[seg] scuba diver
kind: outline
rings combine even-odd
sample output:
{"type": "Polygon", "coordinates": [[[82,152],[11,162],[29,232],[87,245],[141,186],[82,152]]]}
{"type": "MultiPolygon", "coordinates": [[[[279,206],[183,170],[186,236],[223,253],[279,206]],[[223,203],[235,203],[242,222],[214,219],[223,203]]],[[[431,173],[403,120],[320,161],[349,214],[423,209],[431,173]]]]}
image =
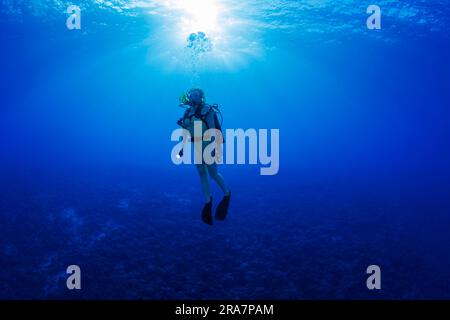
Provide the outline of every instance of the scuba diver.
{"type": "MultiPolygon", "coordinates": [[[[180,106],[186,108],[186,110],[182,118],[177,121],[177,124],[189,131],[192,142],[201,141],[199,150],[193,150],[203,155],[203,149],[213,141],[205,141],[201,138],[207,129],[218,129],[221,133],[221,123],[219,122],[217,114],[221,114],[217,105],[210,105],[205,102],[205,96],[203,90],[195,88],[190,90],[185,94],[180,97],[180,106]],[[194,134],[194,124],[200,122],[202,130],[201,132],[202,136],[197,138],[194,134]]],[[[202,221],[209,225],[213,225],[212,210],[212,198],[208,178],[208,174],[218,185],[225,195],[216,209],[215,216],[216,220],[225,220],[228,211],[231,195],[231,191],[226,185],[223,177],[218,171],[217,163],[207,164],[201,155],[201,162],[196,164],[197,170],[199,174],[203,193],[205,198],[205,204],[202,210],[202,221]]],[[[215,144],[223,143],[223,139],[218,139],[215,136],[215,144]]],[[[220,159],[219,152],[215,152],[213,155],[216,159],[220,159]]],[[[179,156],[183,156],[183,149],[179,152],[179,156]]],[[[185,136],[183,136],[183,141],[186,141],[185,136]]],[[[194,149],[196,149],[196,145],[194,142],[194,149]]]]}

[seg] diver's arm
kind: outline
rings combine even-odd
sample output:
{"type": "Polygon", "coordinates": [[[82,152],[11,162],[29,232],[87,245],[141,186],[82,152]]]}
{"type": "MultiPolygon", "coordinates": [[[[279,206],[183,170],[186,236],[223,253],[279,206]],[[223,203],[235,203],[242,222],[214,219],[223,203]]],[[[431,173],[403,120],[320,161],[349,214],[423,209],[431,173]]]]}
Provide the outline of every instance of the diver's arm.
{"type": "Polygon", "coordinates": [[[182,155],[183,157],[183,151],[188,137],[190,136],[189,129],[187,125],[187,114],[191,111],[188,108],[182,118],[180,118],[177,122],[178,125],[182,127],[183,131],[182,140],[182,147],[178,155],[181,157],[182,155]]]}
{"type": "Polygon", "coordinates": [[[183,131],[182,140],[182,144],[180,152],[178,154],[179,157],[182,157],[184,153],[184,148],[186,144],[187,138],[189,133],[187,129],[188,128],[182,127],[183,131]]]}

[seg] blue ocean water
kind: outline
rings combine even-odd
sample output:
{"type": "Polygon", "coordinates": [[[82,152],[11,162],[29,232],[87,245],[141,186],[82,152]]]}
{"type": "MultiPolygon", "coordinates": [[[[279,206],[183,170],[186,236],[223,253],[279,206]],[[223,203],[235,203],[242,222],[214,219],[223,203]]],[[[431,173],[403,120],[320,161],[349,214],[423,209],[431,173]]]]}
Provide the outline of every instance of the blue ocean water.
{"type": "MultiPolygon", "coordinates": [[[[0,129],[0,299],[355,299],[450,299],[450,258],[448,254],[450,217],[450,63],[450,9],[447,1],[364,1],[300,0],[296,1],[118,0],[39,1],[3,0],[0,4],[0,86],[1,90],[0,129]],[[223,165],[219,167],[234,194],[227,221],[206,227],[199,216],[204,201],[195,167],[173,165],[170,155],[175,143],[169,139],[183,110],[178,107],[178,95],[194,86],[203,88],[208,102],[219,104],[224,117],[223,128],[280,129],[280,167],[277,175],[261,176],[259,165],[223,165]],[[66,268],[74,263],[82,269],[82,290],[66,289],[66,268]],[[377,264],[382,270],[382,290],[366,289],[366,267],[377,264]],[[381,7],[381,30],[368,30],[366,8],[373,3],[381,7]],[[66,25],[68,5],[77,5],[81,10],[81,30],[69,30],[66,25]],[[188,36],[202,31],[209,42],[199,50],[193,50],[188,36]]],[[[219,189],[213,184],[214,206],[221,197],[219,189]]]]}

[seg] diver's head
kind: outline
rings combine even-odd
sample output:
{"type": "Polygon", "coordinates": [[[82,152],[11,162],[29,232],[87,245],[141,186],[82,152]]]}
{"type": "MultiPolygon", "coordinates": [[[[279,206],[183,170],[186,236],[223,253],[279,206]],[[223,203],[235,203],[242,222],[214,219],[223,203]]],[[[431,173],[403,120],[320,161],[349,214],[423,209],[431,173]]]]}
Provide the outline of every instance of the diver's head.
{"type": "Polygon", "coordinates": [[[194,106],[196,106],[201,105],[205,103],[205,96],[203,90],[202,90],[198,88],[194,88],[190,90],[189,91],[187,95],[190,103],[194,106]]]}

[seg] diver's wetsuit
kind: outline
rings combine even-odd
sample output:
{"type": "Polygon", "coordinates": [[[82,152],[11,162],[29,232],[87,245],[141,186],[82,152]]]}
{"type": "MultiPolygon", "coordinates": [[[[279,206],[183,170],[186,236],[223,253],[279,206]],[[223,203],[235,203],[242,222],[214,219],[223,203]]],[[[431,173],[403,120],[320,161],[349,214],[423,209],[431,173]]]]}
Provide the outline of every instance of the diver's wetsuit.
{"type": "Polygon", "coordinates": [[[209,129],[221,129],[217,127],[218,122],[214,111],[211,106],[204,104],[203,105],[187,109],[181,121],[180,125],[187,130],[188,130],[191,136],[191,141],[194,142],[194,159],[201,159],[201,163],[196,164],[196,167],[199,173],[203,192],[205,199],[205,206],[202,211],[202,220],[207,224],[212,225],[212,218],[211,214],[212,208],[212,200],[208,178],[208,172],[211,177],[217,183],[224,193],[225,195],[220,203],[216,212],[216,219],[220,220],[224,220],[227,214],[230,196],[230,190],[226,187],[224,179],[218,171],[216,163],[208,164],[203,161],[203,150],[212,142],[211,136],[207,139],[211,141],[206,141],[203,138],[204,133],[209,129]],[[195,136],[194,124],[198,121],[201,122],[202,126],[201,137],[195,136]],[[202,140],[201,144],[195,143],[202,140]]]}
{"type": "Polygon", "coordinates": [[[203,164],[203,152],[206,146],[213,142],[212,141],[211,137],[206,137],[209,139],[203,139],[203,134],[209,129],[216,129],[215,113],[211,106],[205,104],[198,107],[191,107],[187,109],[184,115],[182,122],[182,126],[189,131],[191,138],[191,142],[195,142],[202,141],[201,148],[198,148],[199,144],[194,144],[194,159],[201,159],[203,164]],[[196,123],[201,123],[202,127],[201,136],[195,136],[194,125],[196,123]]]}

